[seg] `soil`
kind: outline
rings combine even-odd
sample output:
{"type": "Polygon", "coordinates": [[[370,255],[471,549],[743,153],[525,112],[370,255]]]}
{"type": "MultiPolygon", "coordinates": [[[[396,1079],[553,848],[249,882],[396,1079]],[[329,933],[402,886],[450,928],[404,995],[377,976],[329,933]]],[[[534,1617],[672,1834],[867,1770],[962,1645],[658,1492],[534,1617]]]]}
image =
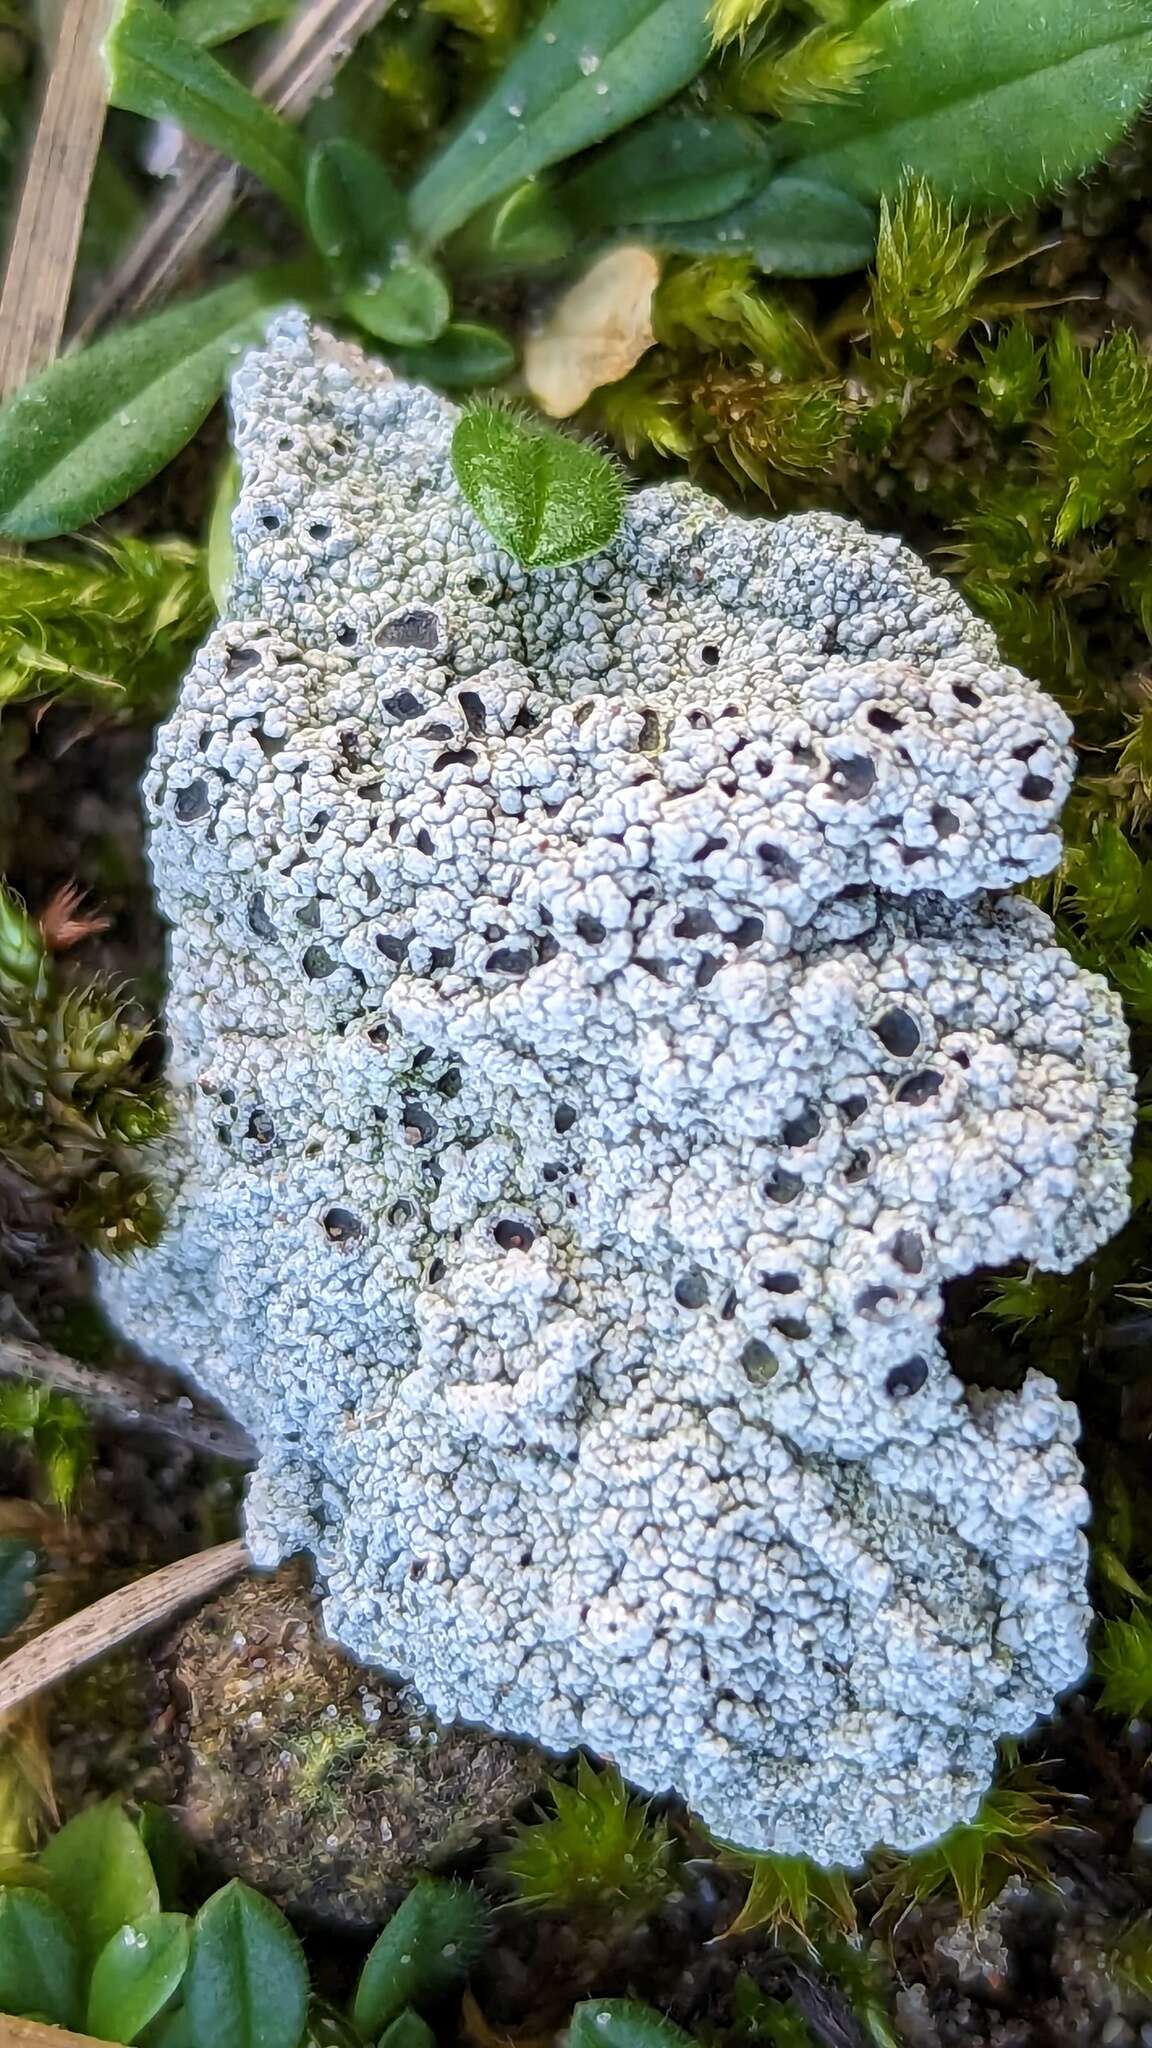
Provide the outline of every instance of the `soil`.
{"type": "Polygon", "coordinates": [[[379,1925],[417,1871],[456,1864],[494,1839],[503,1823],[543,1788],[554,1762],[537,1749],[436,1720],[410,1690],[353,1662],[319,1634],[307,1571],[299,1564],[245,1580],[202,1608],[156,1647],[151,1661],[155,1682],[150,1728],[159,1762],[169,1774],[175,1808],[206,1863],[223,1878],[238,1875],[297,1916],[354,1931],[379,1925]]]}

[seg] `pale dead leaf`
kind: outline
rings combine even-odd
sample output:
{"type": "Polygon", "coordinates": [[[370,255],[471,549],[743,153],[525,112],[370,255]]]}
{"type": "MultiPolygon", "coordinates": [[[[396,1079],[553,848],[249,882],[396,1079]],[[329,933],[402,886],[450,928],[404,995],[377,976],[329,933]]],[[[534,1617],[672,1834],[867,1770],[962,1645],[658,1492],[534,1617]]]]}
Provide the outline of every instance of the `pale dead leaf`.
{"type": "Polygon", "coordinates": [[[624,245],[599,258],[555,304],[543,325],[524,342],[523,373],[527,387],[544,412],[558,419],[576,413],[594,390],[626,375],[654,341],[650,308],[660,274],[659,258],[644,245],[624,245]]]}

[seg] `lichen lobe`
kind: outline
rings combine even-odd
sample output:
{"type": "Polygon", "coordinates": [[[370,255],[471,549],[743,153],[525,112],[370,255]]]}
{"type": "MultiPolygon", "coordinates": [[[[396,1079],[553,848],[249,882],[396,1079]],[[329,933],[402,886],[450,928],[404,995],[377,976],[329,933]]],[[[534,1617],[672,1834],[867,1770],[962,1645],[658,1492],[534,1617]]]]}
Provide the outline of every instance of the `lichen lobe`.
{"type": "Polygon", "coordinates": [[[173,929],[169,1025],[183,1116],[171,1227],[161,1247],[105,1284],[124,1325],[229,1403],[262,1444],[247,1530],[258,1559],[314,1551],[333,1635],[364,1658],[412,1676],[431,1709],[564,1748],[583,1741],[647,1787],[675,1786],[722,1836],[837,1861],[927,1838],[974,1810],[1001,1734],[1025,1729],[1082,1670],[1088,1613],[1074,1411],[1037,1375],[1016,1396],[964,1397],[937,1334],[943,1281],[1014,1257],[1067,1269],[1125,1217],[1133,1087],[1116,999],[1063,952],[1038,908],[995,893],[1053,866],[1072,765],[1064,713],[997,655],[991,633],[901,545],[826,516],[741,521],[684,484],[636,493],[614,548],[575,567],[525,575],[487,539],[456,490],[447,458],[455,411],[287,316],[237,374],[232,392],[242,473],[233,608],[194,663],[145,784],[158,892],[173,929]]]}

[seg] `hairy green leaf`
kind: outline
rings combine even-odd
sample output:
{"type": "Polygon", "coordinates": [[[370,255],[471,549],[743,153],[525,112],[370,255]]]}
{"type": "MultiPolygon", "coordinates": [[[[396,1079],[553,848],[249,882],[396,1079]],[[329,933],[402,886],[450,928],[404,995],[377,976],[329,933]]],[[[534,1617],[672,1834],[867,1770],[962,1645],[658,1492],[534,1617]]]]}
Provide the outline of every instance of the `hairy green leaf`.
{"type": "Polygon", "coordinates": [[[482,205],[538,171],[612,135],[664,101],[696,75],[708,54],[707,0],[558,0],[525,37],[490,95],[418,180],[409,201],[416,234],[431,243],[440,241],[482,205]]]}
{"type": "Polygon", "coordinates": [[[547,567],[577,560],[608,545],[621,522],[623,483],[615,463],[596,449],[522,418],[496,404],[476,406],[462,417],[453,436],[452,461],[458,484],[479,520],[498,543],[526,567],[547,567]]]}
{"type": "Polygon", "coordinates": [[[191,437],[219,397],[226,371],[247,345],[261,336],[270,308],[292,296],[300,273],[279,268],[260,272],[112,333],[81,352],[58,360],[0,409],[0,534],[22,540],[44,539],[69,532],[106,513],[151,479],[191,437]]]}
{"type": "Polygon", "coordinates": [[[569,2048],[694,2048],[692,2037],[665,2016],[638,2002],[618,1999],[596,1999],[579,2004],[575,2009],[568,2034],[569,2048]]]}
{"type": "Polygon", "coordinates": [[[683,253],[748,253],[765,273],[786,276],[840,275],[867,263],[876,242],[876,220],[871,208],[832,182],[784,169],[741,206],[706,219],[684,221],[660,227],[657,236],[662,247],[683,253]]]}
{"type": "Polygon", "coordinates": [[[104,43],[111,104],[149,119],[170,119],[191,135],[232,158],[254,174],[298,214],[303,210],[303,146],[295,130],[237,81],[225,66],[189,39],[158,0],[123,0],[104,43]]]}
{"type": "Polygon", "coordinates": [[[875,58],[864,92],[844,106],[809,107],[803,120],[784,122],[774,133],[779,150],[811,176],[870,199],[894,190],[904,171],[918,172],[949,197],[985,207],[1014,205],[1083,171],[1122,135],[1152,88],[1152,6],[1145,0],[1046,0],[1042,9],[1014,0],[888,0],[867,18],[866,37],[875,58]]]}
{"type": "Polygon", "coordinates": [[[734,115],[674,111],[653,117],[601,152],[566,183],[559,196],[566,212],[583,230],[694,220],[736,207],[765,181],[774,155],[762,131],[734,115]]]}
{"type": "Polygon", "coordinates": [[[100,2039],[130,2045],[168,2002],[184,1976],[189,1954],[189,1922],[184,1914],[170,1912],[147,1915],[123,1926],[100,1951],[93,1968],[87,2003],[86,2030],[100,2039]]]}
{"type": "Polygon", "coordinates": [[[423,1879],[415,1886],[382,1931],[365,1962],[356,1989],[351,2012],[353,2023],[364,2040],[373,2039],[413,2001],[443,1990],[464,1972],[478,1947],[485,1916],[481,1899],[464,1886],[433,1879],[423,1879]]]}
{"type": "Polygon", "coordinates": [[[38,1860],[50,1881],[52,1896],[68,1915],[85,1957],[92,1960],[122,1926],[158,1911],[159,1899],[152,1867],[137,1830],[116,1800],[108,1800],[82,1811],[49,1840],[38,1860]]]}
{"type": "Polygon", "coordinates": [[[347,286],[362,278],[366,270],[389,262],[396,242],[403,237],[408,222],[405,202],[385,164],[369,150],[352,140],[339,137],[320,143],[309,156],[306,178],[306,207],[309,230],[316,245],[330,265],[336,278],[347,286]]]}
{"type": "Polygon", "coordinates": [[[509,340],[496,329],[478,323],[454,322],[447,326],[436,340],[425,347],[388,351],[388,360],[397,373],[415,381],[424,381],[445,389],[466,389],[493,385],[503,380],[515,366],[516,352],[509,340]]]}
{"type": "Polygon", "coordinates": [[[0,2010],[15,2015],[36,2015],[58,2026],[76,2026],[80,2007],[80,1971],[76,1942],[64,1914],[57,1905],[33,1888],[4,1886],[0,1891],[0,2010]]]}
{"type": "Polygon", "coordinates": [[[182,0],[175,11],[176,26],[186,39],[205,48],[217,46],[264,25],[285,19],[292,11],[294,0],[182,0]]]}
{"type": "Polygon", "coordinates": [[[419,259],[397,259],[375,276],[370,276],[344,295],[343,308],[361,327],[381,340],[403,346],[416,346],[434,341],[443,331],[451,313],[451,300],[446,283],[437,268],[419,259]]]}
{"type": "Polygon", "coordinates": [[[304,2030],[309,1998],[308,1972],[300,1946],[284,1916],[271,1902],[235,1879],[206,1902],[196,1919],[184,1994],[193,2048],[297,2048],[304,2030]]]}

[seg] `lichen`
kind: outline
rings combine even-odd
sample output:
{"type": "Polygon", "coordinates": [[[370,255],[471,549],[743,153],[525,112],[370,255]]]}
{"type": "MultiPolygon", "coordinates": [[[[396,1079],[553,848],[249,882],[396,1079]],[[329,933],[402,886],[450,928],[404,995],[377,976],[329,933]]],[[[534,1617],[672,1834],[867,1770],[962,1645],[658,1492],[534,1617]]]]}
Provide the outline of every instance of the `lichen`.
{"type": "Polygon", "coordinates": [[[526,575],[486,537],[459,496],[448,460],[455,410],[291,317],[241,367],[232,389],[241,473],[232,610],[192,667],[145,784],[158,890],[173,931],[169,1026],[180,1119],[167,1238],[104,1290],[126,1328],[228,1402],[261,1443],[247,1530],[257,1560],[314,1552],[333,1634],[361,1657],[412,1676],[431,1708],[564,1749],[584,1742],[645,1787],[676,1786],[718,1833],[747,1845],[850,1862],[879,1840],[909,1847],[972,1815],[992,1771],[996,1736],[1026,1729],[1083,1670],[1088,1613],[1074,1412],[1038,1374],[1017,1395],[963,1395],[937,1333],[945,1280],[1017,1256],[1066,1271],[1124,1221],[1133,1093],[1117,999],[1062,951],[1038,907],[994,892],[1053,868],[1072,763],[1063,711],[998,657],[992,633],[900,544],[825,515],[745,522],[685,484],[637,493],[613,548],[573,567],[526,575]]]}

